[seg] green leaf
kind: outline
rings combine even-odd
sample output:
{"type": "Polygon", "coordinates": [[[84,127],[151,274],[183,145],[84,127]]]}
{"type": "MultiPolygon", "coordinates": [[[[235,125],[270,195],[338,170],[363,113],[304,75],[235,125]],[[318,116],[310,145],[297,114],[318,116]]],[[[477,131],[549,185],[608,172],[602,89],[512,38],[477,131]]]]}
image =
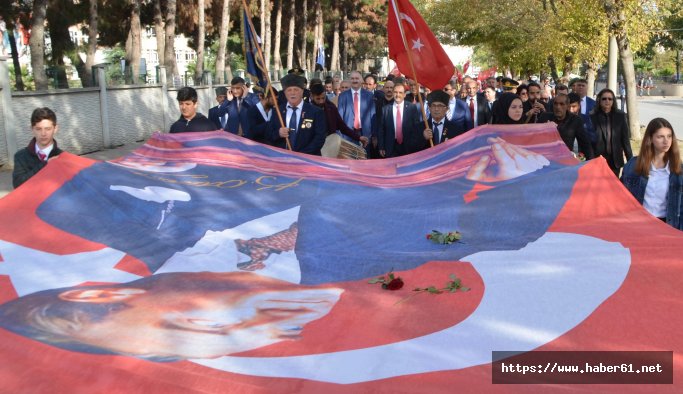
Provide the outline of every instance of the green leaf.
{"type": "Polygon", "coordinates": [[[374,278],[369,280],[368,283],[373,284],[379,283],[380,282],[384,282],[384,278],[382,277],[378,278],[374,278]]]}
{"type": "Polygon", "coordinates": [[[469,291],[470,291],[470,288],[466,287],[461,287],[460,290],[464,292],[469,291]]]}
{"type": "Polygon", "coordinates": [[[455,274],[451,273],[449,276],[450,279],[453,280],[457,279],[457,276],[455,274]]]}

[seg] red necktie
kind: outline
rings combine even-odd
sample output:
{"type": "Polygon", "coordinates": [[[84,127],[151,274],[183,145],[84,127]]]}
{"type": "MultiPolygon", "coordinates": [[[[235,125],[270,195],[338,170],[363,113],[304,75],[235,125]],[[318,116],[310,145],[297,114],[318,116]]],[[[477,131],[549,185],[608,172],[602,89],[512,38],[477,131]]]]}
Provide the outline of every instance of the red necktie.
{"type": "Polygon", "coordinates": [[[360,116],[359,112],[360,112],[359,92],[354,92],[354,103],[353,101],[354,109],[354,128],[356,129],[360,129],[361,127],[360,116]]]}
{"type": "Polygon", "coordinates": [[[39,157],[41,161],[45,161],[47,157],[47,155],[41,151],[37,152],[39,157]]]}
{"type": "Polygon", "coordinates": [[[474,102],[473,98],[470,98],[469,107],[470,112],[473,123],[475,118],[474,113],[474,102]]]}
{"type": "Polygon", "coordinates": [[[397,105],[396,110],[396,114],[395,133],[396,141],[400,144],[402,144],[403,139],[402,128],[402,126],[401,105],[397,105]]]}

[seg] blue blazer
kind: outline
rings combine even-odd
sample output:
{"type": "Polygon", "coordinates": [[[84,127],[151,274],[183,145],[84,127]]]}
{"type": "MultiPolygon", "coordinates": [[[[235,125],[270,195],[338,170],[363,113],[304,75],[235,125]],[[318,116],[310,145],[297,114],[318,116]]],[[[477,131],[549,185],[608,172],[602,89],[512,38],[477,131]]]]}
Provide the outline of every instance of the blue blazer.
{"type": "Polygon", "coordinates": [[[218,115],[220,112],[220,106],[217,106],[210,108],[208,114],[208,119],[213,122],[216,126],[218,130],[222,129],[222,125],[220,120],[220,116],[218,115]]]}
{"type": "MultiPolygon", "coordinates": [[[[412,153],[422,149],[425,141],[423,135],[424,125],[417,105],[403,101],[402,122],[403,144],[405,148],[406,153],[412,153]]],[[[393,105],[385,105],[382,110],[382,115],[379,119],[377,135],[378,141],[378,150],[385,150],[385,157],[395,157],[395,122],[393,112],[393,105]]]]}
{"type": "MultiPolygon", "coordinates": [[[[245,97],[242,101],[239,112],[237,109],[237,99],[229,100],[225,100],[217,109],[213,114],[210,111],[209,115],[211,120],[218,119],[228,113],[228,119],[224,130],[237,135],[240,125],[244,133],[247,128],[246,121],[248,109],[252,106],[245,97]],[[212,114],[215,118],[211,118],[212,114]]],[[[220,120],[216,123],[220,128],[220,120]]]]}
{"type": "MultiPolygon", "coordinates": [[[[360,117],[362,132],[362,136],[370,137],[372,132],[372,120],[375,113],[375,107],[374,94],[364,89],[360,89],[360,117]]],[[[349,89],[339,95],[337,105],[340,114],[345,123],[349,128],[354,129],[353,89],[349,89]]]]}
{"type": "MultiPolygon", "coordinates": [[[[304,101],[302,111],[297,129],[297,136],[292,148],[293,151],[317,155],[321,155],[321,149],[325,141],[327,134],[327,130],[324,111],[318,107],[304,101]]],[[[273,145],[287,150],[285,139],[279,136],[279,131],[281,125],[277,114],[273,113],[269,122],[267,139],[273,145]]],[[[279,110],[282,115],[282,119],[286,122],[286,104],[279,107],[279,110]]],[[[290,142],[293,140],[290,135],[290,142]]]]}
{"type": "Polygon", "coordinates": [[[456,124],[459,129],[463,129],[465,131],[469,131],[474,127],[472,118],[470,114],[468,105],[465,101],[455,98],[455,109],[451,115],[450,121],[456,124]]]}
{"type": "MultiPolygon", "coordinates": [[[[246,117],[246,125],[243,129],[245,137],[258,142],[265,143],[267,142],[268,121],[262,115],[257,105],[253,105],[247,110],[246,117]]],[[[276,116],[274,113],[274,109],[271,109],[271,116],[276,116]]]]}

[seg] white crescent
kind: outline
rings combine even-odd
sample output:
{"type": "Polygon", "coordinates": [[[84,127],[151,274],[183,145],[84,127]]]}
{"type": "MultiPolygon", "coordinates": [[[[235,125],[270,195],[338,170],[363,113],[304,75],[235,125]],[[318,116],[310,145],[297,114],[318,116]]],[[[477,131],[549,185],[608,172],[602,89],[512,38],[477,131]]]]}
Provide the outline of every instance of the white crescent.
{"type": "Polygon", "coordinates": [[[480,304],[467,319],[451,327],[417,338],[375,347],[321,354],[284,357],[241,357],[227,356],[214,359],[196,359],[191,361],[208,367],[243,374],[268,377],[300,378],[342,384],[358,383],[404,375],[446,370],[454,370],[491,363],[492,351],[530,351],[557,338],[578,325],[621,286],[630,268],[630,251],[619,244],[583,235],[566,233],[547,233],[539,239],[516,251],[486,251],[462,258],[474,266],[485,284],[485,292],[480,304]]]}
{"type": "Polygon", "coordinates": [[[412,18],[404,13],[400,13],[400,19],[406,20],[412,27],[415,32],[416,30],[416,26],[412,18]]]}

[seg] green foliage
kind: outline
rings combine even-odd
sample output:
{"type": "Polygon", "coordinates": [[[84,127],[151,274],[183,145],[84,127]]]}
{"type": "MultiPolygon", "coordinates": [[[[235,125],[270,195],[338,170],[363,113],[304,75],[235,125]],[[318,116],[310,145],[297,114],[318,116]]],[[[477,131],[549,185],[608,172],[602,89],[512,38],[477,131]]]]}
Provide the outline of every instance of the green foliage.
{"type": "MultiPolygon", "coordinates": [[[[32,74],[28,72],[27,66],[22,66],[21,69],[22,80],[24,84],[24,89],[28,91],[29,90],[35,90],[35,84],[34,79],[32,74]]],[[[10,85],[15,88],[16,87],[16,83],[15,70],[13,64],[10,63],[8,66],[10,75],[10,85]]]]}

